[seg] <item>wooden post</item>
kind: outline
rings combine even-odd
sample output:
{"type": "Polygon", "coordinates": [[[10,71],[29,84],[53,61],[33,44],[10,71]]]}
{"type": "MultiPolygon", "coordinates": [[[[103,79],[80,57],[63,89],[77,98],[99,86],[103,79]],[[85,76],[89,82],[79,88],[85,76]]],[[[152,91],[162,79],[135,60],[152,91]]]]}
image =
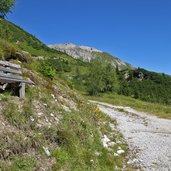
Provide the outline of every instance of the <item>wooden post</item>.
{"type": "Polygon", "coordinates": [[[20,85],[19,94],[20,99],[21,98],[25,98],[25,83],[21,83],[20,85]]]}

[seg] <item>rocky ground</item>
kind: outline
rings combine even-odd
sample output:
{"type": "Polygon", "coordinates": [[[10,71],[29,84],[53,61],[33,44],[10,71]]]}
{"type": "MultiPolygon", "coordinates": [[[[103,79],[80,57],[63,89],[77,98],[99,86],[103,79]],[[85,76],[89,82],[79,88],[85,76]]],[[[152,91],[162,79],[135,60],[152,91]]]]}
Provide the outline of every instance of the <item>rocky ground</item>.
{"type": "Polygon", "coordinates": [[[129,146],[130,154],[130,159],[127,163],[142,169],[146,171],[171,171],[171,120],[169,120],[158,118],[149,114],[137,111],[129,107],[115,106],[105,103],[90,101],[97,104],[100,110],[113,118],[117,120],[119,130],[123,135],[129,146]]]}

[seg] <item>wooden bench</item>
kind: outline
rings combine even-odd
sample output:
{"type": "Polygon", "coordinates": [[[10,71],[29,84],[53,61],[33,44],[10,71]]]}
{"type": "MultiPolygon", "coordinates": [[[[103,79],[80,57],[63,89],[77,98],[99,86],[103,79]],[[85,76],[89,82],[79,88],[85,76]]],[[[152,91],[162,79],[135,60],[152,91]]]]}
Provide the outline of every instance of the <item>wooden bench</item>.
{"type": "Polygon", "coordinates": [[[1,89],[4,90],[5,90],[5,89],[9,83],[17,83],[20,88],[19,89],[19,96],[20,98],[24,98],[25,96],[25,84],[33,84],[35,83],[30,80],[25,80],[22,75],[21,66],[17,64],[14,64],[10,62],[0,60],[0,77],[1,89]]]}

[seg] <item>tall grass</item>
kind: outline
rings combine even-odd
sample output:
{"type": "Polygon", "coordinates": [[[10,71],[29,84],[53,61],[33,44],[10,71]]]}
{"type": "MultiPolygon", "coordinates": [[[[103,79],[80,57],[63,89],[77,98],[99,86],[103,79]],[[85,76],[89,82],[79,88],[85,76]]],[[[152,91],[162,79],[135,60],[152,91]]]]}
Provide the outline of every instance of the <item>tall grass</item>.
{"type": "Polygon", "coordinates": [[[15,56],[15,54],[17,50],[16,46],[13,44],[8,42],[8,41],[1,39],[0,40],[0,59],[6,59],[12,56],[15,56]]]}

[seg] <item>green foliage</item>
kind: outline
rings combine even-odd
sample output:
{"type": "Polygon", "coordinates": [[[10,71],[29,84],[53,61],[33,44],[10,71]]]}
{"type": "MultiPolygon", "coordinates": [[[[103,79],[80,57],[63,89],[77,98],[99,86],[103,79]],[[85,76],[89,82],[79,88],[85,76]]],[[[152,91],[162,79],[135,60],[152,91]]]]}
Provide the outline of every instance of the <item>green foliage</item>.
{"type": "MultiPolygon", "coordinates": [[[[109,63],[113,63],[116,59],[117,61],[120,60],[119,58],[115,57],[108,53],[104,52],[100,53],[102,52],[98,53],[100,52],[92,52],[94,53],[94,57],[95,57],[103,63],[107,63],[105,64],[109,63]]],[[[121,71],[122,70],[125,69],[129,69],[127,68],[131,69],[133,67],[131,65],[125,62],[126,65],[124,65],[120,66],[121,71]]],[[[114,63],[117,64],[117,63],[118,62],[114,63]]]]}
{"type": "MultiPolygon", "coordinates": [[[[14,103],[12,102],[8,102],[8,105],[10,105],[3,108],[3,113],[7,121],[12,125],[17,127],[21,129],[25,129],[27,125],[28,126],[31,126],[30,118],[32,115],[32,107],[30,102],[26,101],[24,105],[23,106],[23,110],[21,111],[19,111],[19,107],[14,103]]],[[[6,101],[9,101],[7,100],[11,97],[6,97],[6,101]]]]}
{"type": "Polygon", "coordinates": [[[116,72],[116,71],[112,65],[110,64],[109,64],[105,66],[103,79],[105,83],[104,93],[105,92],[118,92],[119,88],[119,83],[118,78],[116,72]]]}
{"type": "Polygon", "coordinates": [[[71,71],[71,68],[67,60],[62,59],[58,58],[47,58],[47,59],[40,62],[40,65],[39,70],[43,75],[48,77],[52,79],[56,76],[57,73],[67,72],[71,71]]]}
{"type": "Polygon", "coordinates": [[[129,96],[146,101],[158,103],[169,104],[171,104],[171,91],[170,87],[171,83],[171,77],[167,75],[163,74],[156,73],[144,70],[145,69],[138,68],[137,70],[129,71],[124,71],[120,73],[120,77],[121,85],[120,94],[126,95],[129,96]],[[125,76],[126,75],[129,77],[125,78],[125,76]]]}
{"type": "Polygon", "coordinates": [[[15,161],[14,162],[12,166],[10,166],[12,167],[8,169],[11,171],[19,171],[17,170],[31,171],[34,167],[36,165],[36,161],[32,158],[31,158],[27,157],[29,158],[19,159],[15,161]]]}
{"type": "Polygon", "coordinates": [[[55,77],[56,73],[55,69],[47,63],[45,62],[47,61],[41,61],[40,65],[39,70],[43,75],[52,79],[55,77]]]}
{"type": "Polygon", "coordinates": [[[105,84],[103,78],[103,71],[104,67],[102,63],[98,60],[95,60],[91,62],[90,71],[88,77],[88,84],[87,82],[88,93],[91,95],[98,95],[99,92],[102,92],[105,87],[105,84]]]}
{"type": "Polygon", "coordinates": [[[4,52],[1,46],[0,49],[0,59],[3,59],[4,55],[4,52]]]}
{"type": "Polygon", "coordinates": [[[49,48],[44,44],[41,42],[34,36],[23,30],[23,29],[16,25],[6,20],[2,19],[0,21],[0,38],[17,44],[18,46],[19,47],[24,50],[31,50],[27,52],[30,52],[32,54],[32,50],[36,53],[32,55],[41,55],[39,53],[40,50],[43,54],[44,52],[44,51],[48,53],[49,52],[53,53],[58,51],[53,50],[49,48]]]}
{"type": "MultiPolygon", "coordinates": [[[[3,108],[2,110],[3,118],[13,132],[0,135],[1,149],[4,154],[2,159],[8,166],[4,170],[39,170],[40,167],[35,164],[34,158],[25,160],[24,155],[37,156],[35,160],[39,161],[40,166],[42,165],[46,166],[50,169],[55,162],[51,164],[51,159],[56,158],[57,162],[54,170],[114,170],[116,164],[120,170],[123,167],[125,156],[121,156],[116,159],[113,154],[115,149],[111,146],[111,151],[106,150],[101,142],[102,136],[104,134],[112,137],[111,140],[115,142],[115,132],[109,129],[110,118],[98,111],[98,113],[94,107],[82,101],[70,92],[68,94],[64,91],[71,91],[68,86],[68,82],[71,82],[70,86],[72,86],[72,77],[76,71],[76,78],[79,80],[86,86],[90,85],[90,78],[96,77],[96,73],[99,73],[95,83],[99,83],[98,92],[115,91],[115,85],[112,80],[117,81],[115,75],[115,70],[99,63],[99,64],[103,69],[97,68],[97,72],[93,68],[95,64],[91,64],[89,68],[89,64],[74,59],[65,54],[48,48],[33,36],[29,34],[13,24],[4,20],[0,20],[0,38],[16,44],[17,49],[28,51],[31,55],[37,56],[42,55],[44,60],[33,60],[31,64],[23,64],[23,66],[30,70],[26,75],[28,74],[29,78],[35,80],[36,86],[26,90],[26,100],[20,100],[14,97],[4,97],[7,99],[3,101],[3,108]],[[68,113],[62,109],[62,105],[70,105],[71,98],[76,104],[76,110],[72,110],[68,113]],[[43,151],[43,147],[48,147],[49,150],[53,156],[47,158],[43,151]],[[53,82],[43,76],[53,79],[55,77],[53,82]],[[39,70],[43,75],[35,72],[39,70]],[[10,153],[4,158],[6,152],[10,153]],[[17,160],[14,160],[13,156],[17,157],[17,160]],[[62,79],[58,78],[58,72],[59,74],[62,79]],[[63,75],[67,81],[63,80],[63,75]],[[41,117],[37,114],[41,112],[41,117]],[[100,82],[98,82],[98,78],[100,78],[100,82]],[[77,65],[79,68],[77,71],[77,65]],[[55,96],[52,98],[52,94],[55,96]]],[[[4,51],[2,47],[2,53],[4,57],[4,51]]]]}
{"type": "Polygon", "coordinates": [[[71,70],[71,68],[68,61],[60,58],[49,58],[46,60],[46,64],[47,63],[54,69],[58,72],[64,72],[62,71],[66,72],[70,72],[71,70]]]}
{"type": "MultiPolygon", "coordinates": [[[[112,151],[108,153],[108,150],[104,148],[101,142],[101,138],[98,133],[99,131],[103,134],[107,135],[112,132],[109,126],[109,122],[113,122],[109,118],[99,111],[96,111],[94,107],[90,106],[85,106],[84,104],[80,106],[81,112],[63,113],[63,118],[57,130],[55,138],[55,142],[58,143],[59,147],[55,152],[54,150],[53,156],[58,160],[55,170],[66,170],[64,169],[71,170],[114,170],[116,164],[120,168],[122,168],[124,161],[121,155],[117,161],[114,156],[112,151]],[[105,120],[107,124],[99,124],[105,120]],[[98,151],[99,155],[96,154],[98,151]]],[[[113,141],[116,141],[115,137],[113,135],[113,141]]]]}
{"type": "MultiPolygon", "coordinates": [[[[43,84],[36,88],[35,92],[29,93],[29,99],[26,99],[27,102],[16,100],[18,98],[8,98],[8,101],[4,103],[4,108],[3,113],[8,124],[15,132],[6,133],[0,134],[0,153],[3,157],[6,156],[6,160],[2,159],[5,163],[4,165],[0,164],[0,168],[2,167],[5,171],[8,170],[38,170],[40,164],[35,164],[43,161],[43,156],[48,163],[50,160],[55,158],[57,162],[50,166],[55,170],[114,170],[116,164],[119,169],[123,167],[126,153],[116,158],[113,154],[120,145],[126,152],[126,148],[125,144],[116,144],[115,147],[111,147],[109,152],[104,146],[101,141],[103,135],[107,135],[112,141],[116,142],[120,136],[116,132],[111,130],[109,123],[116,124],[109,117],[102,113],[93,106],[89,105],[82,101],[74,94],[69,91],[69,96],[77,102],[78,110],[71,110],[71,112],[67,112],[60,108],[51,96],[51,94],[43,84]],[[52,155],[53,156],[47,158],[45,155],[42,147],[47,147],[52,155]],[[38,107],[43,112],[43,116],[36,118],[38,107]],[[52,123],[50,127],[46,126],[46,124],[45,117],[52,123]],[[30,155],[30,159],[21,158],[25,154],[30,155]],[[37,123],[41,123],[45,124],[40,127],[36,127],[37,123]],[[30,122],[36,126],[31,128],[30,122]],[[52,112],[56,116],[54,117],[50,116],[52,112]],[[30,121],[31,117],[35,119],[35,121],[30,121]],[[11,165],[8,164],[7,160],[10,160],[11,165]],[[56,117],[61,118],[56,122],[56,117]],[[43,107],[45,103],[47,104],[46,107],[43,107]],[[17,160],[12,157],[16,156],[17,160]],[[35,160],[33,156],[37,156],[35,160]],[[17,113],[23,113],[21,115],[17,113]],[[8,155],[4,155],[8,152],[8,155]]],[[[43,165],[46,166],[47,162],[43,165]]]]}
{"type": "Polygon", "coordinates": [[[73,83],[74,83],[76,88],[79,90],[83,91],[87,91],[89,95],[98,95],[99,93],[110,92],[118,92],[119,88],[119,83],[117,75],[114,67],[109,63],[102,63],[100,59],[96,58],[97,59],[92,60],[87,67],[83,69],[82,67],[76,67],[75,72],[73,79],[73,83]]]}
{"type": "Polygon", "coordinates": [[[14,57],[17,49],[12,43],[10,43],[7,41],[0,38],[0,59],[6,59],[10,57],[14,57]]]}
{"type": "Polygon", "coordinates": [[[11,12],[11,8],[15,5],[15,0],[1,0],[0,3],[0,17],[3,18],[5,17],[7,13],[11,12]]]}
{"type": "Polygon", "coordinates": [[[96,59],[91,62],[90,71],[88,77],[88,81],[87,85],[88,89],[88,93],[91,95],[98,95],[98,93],[103,92],[117,92],[119,87],[119,82],[118,82],[116,73],[115,69],[110,65],[112,64],[106,64],[106,65],[102,63],[102,62],[97,59],[96,59]]]}
{"type": "MultiPolygon", "coordinates": [[[[2,171],[32,171],[34,168],[36,164],[36,160],[34,158],[28,157],[23,157],[25,158],[20,158],[14,159],[14,160],[11,164],[10,166],[3,166],[2,171]]],[[[1,170],[1,166],[3,163],[1,164],[0,162],[0,168],[1,170]]]]}

